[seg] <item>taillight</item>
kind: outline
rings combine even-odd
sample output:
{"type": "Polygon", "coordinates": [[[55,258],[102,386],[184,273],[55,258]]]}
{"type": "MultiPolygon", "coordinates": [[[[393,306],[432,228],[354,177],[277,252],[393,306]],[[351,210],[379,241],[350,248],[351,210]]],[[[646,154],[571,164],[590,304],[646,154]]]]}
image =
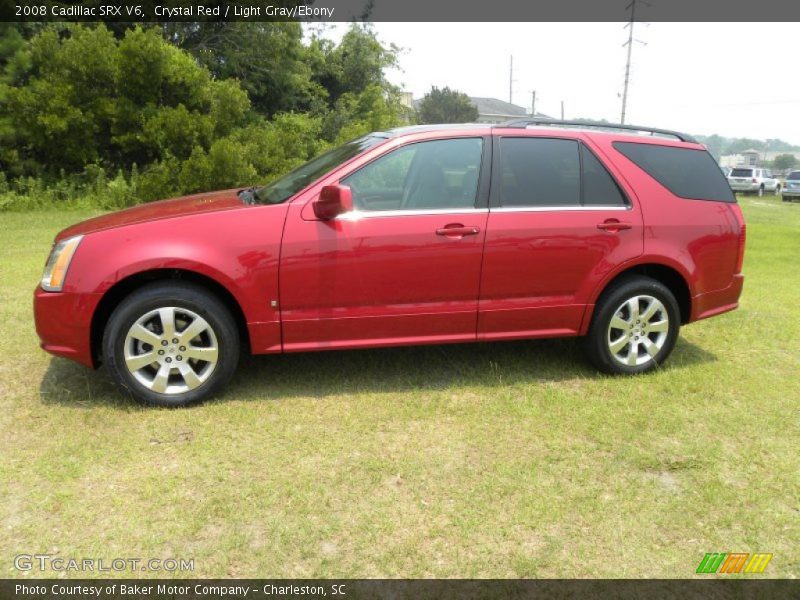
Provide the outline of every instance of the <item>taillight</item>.
{"type": "Polygon", "coordinates": [[[740,228],[738,243],[738,252],[735,273],[741,273],[743,266],[746,237],[746,225],[741,210],[738,205],[733,205],[731,208],[735,215],[740,228]]]}
{"type": "Polygon", "coordinates": [[[743,222],[741,225],[739,239],[738,253],[736,269],[736,273],[741,273],[743,267],[744,255],[746,239],[746,224],[743,222]]]}
{"type": "Polygon", "coordinates": [[[752,178],[752,183],[757,183],[757,179],[756,178],[752,178]]]}

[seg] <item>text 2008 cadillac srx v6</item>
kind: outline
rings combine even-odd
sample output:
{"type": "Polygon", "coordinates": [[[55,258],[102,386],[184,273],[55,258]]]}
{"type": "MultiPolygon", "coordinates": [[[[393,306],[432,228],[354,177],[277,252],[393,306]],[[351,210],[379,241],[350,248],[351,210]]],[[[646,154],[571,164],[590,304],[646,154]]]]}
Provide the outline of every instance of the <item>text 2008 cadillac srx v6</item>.
{"type": "Polygon", "coordinates": [[[612,373],[641,374],[662,364],[673,349],[681,325],[735,309],[742,289],[745,222],[728,183],[705,148],[684,134],[655,129],[570,122],[519,121],[493,126],[471,125],[410,127],[367,135],[325,153],[266,186],[196,195],[147,204],[85,221],[58,233],[34,299],[37,330],[44,350],[95,367],[103,362],[116,380],[138,401],[165,406],[187,405],[217,393],[233,375],[242,348],[256,354],[319,350],[582,335],[589,358],[601,370],[612,373]]]}

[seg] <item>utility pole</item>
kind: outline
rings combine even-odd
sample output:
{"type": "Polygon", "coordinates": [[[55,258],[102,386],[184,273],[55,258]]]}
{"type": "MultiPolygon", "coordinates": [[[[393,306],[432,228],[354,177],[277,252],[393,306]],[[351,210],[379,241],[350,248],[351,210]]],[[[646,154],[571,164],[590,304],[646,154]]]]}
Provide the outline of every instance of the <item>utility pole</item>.
{"type": "Polygon", "coordinates": [[[628,24],[626,25],[629,29],[629,35],[627,43],[627,57],[622,101],[621,120],[621,124],[625,124],[627,98],[629,82],[633,37],[636,2],[638,0],[631,0],[630,4],[626,8],[630,8],[630,19],[628,24]]]}
{"type": "Polygon", "coordinates": [[[511,55],[510,58],[509,81],[509,103],[513,105],[513,55],[511,55]]]}
{"type": "Polygon", "coordinates": [[[629,22],[624,26],[629,28],[628,37],[628,41],[622,45],[627,47],[627,56],[623,92],[622,97],[621,124],[625,124],[627,103],[627,99],[630,76],[630,71],[633,41],[635,41],[633,36],[634,32],[635,14],[637,2],[641,2],[646,5],[651,6],[646,0],[632,0],[625,9],[630,11],[630,17],[629,22]]]}
{"type": "Polygon", "coordinates": [[[534,90],[530,93],[532,94],[531,105],[531,116],[534,117],[536,116],[535,106],[536,104],[536,91],[534,90]]]}
{"type": "Polygon", "coordinates": [[[561,104],[561,119],[563,122],[564,118],[564,102],[562,99],[561,104]]]}

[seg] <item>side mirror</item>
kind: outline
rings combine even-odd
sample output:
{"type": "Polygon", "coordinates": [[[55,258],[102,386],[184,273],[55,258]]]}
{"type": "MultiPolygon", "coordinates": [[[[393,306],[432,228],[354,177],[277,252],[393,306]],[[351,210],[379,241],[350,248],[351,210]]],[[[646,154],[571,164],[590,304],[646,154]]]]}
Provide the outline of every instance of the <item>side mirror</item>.
{"type": "Polygon", "coordinates": [[[335,185],[329,185],[322,188],[319,198],[313,201],[313,208],[316,218],[325,221],[331,220],[340,214],[348,212],[353,209],[352,193],[350,187],[337,184],[335,185]]]}

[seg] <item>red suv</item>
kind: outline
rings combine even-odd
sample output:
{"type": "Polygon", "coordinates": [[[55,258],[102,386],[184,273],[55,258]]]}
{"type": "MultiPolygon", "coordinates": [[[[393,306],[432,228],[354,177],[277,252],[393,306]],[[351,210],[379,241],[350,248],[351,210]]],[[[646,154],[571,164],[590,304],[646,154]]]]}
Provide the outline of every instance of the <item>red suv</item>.
{"type": "Polygon", "coordinates": [[[137,400],[161,406],[186,405],[217,393],[234,374],[241,346],[256,354],[437,343],[582,336],[591,361],[604,372],[633,374],[653,370],[669,357],[681,325],[735,309],[741,292],[745,223],[727,181],[703,146],[680,133],[626,126],[591,127],[588,123],[519,121],[496,126],[469,125],[409,127],[365,136],[329,151],[266,186],[196,195],[143,205],[86,221],[58,233],[34,300],[37,330],[44,350],[95,367],[103,361],[117,381],[137,400]]]}

